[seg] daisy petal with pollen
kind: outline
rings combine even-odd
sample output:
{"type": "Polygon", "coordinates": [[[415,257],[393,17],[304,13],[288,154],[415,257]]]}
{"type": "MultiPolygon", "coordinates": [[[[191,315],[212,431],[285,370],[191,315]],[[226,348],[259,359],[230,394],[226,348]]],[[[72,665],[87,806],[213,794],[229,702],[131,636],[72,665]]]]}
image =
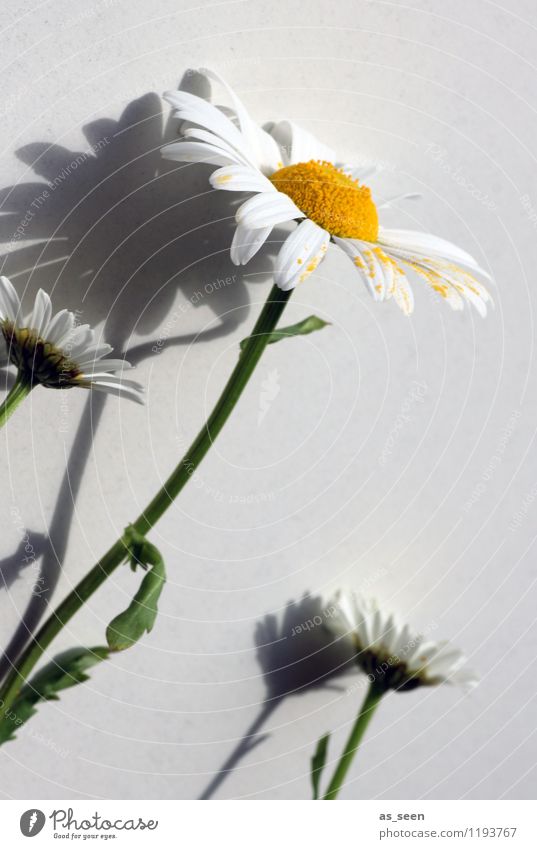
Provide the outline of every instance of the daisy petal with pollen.
{"type": "MultiPolygon", "coordinates": [[[[380,263],[369,245],[353,240],[333,237],[334,242],[349,256],[355,266],[358,270],[362,279],[373,298],[377,301],[382,301],[388,289],[385,280],[384,265],[380,263]]],[[[392,282],[392,272],[390,269],[389,276],[389,282],[392,282]]]]}
{"type": "Polygon", "coordinates": [[[472,269],[484,277],[490,279],[490,275],[482,269],[471,255],[449,241],[434,235],[416,231],[397,229],[389,229],[380,227],[378,240],[379,244],[396,250],[400,249],[404,252],[425,257],[434,257],[451,261],[472,269]]]}
{"type": "Polygon", "coordinates": [[[303,282],[316,268],[326,253],[330,239],[329,234],[309,219],[304,219],[285,241],[277,257],[274,279],[277,286],[286,292],[295,287],[299,282],[303,282]]]}
{"type": "Polygon", "coordinates": [[[241,192],[276,192],[277,190],[268,179],[262,173],[257,173],[250,168],[244,166],[232,165],[220,168],[213,172],[209,180],[210,184],[216,189],[241,192]]]}
{"type": "Polygon", "coordinates": [[[20,316],[19,299],[8,278],[0,278],[0,331],[7,348],[10,362],[18,368],[20,381],[29,386],[41,385],[52,388],[68,388],[73,387],[96,388],[116,394],[125,394],[141,402],[142,386],[134,381],[125,381],[122,376],[111,373],[131,367],[123,359],[104,359],[113,349],[106,343],[97,343],[95,331],[87,325],[77,326],[74,314],[64,308],[53,317],[51,300],[42,289],[37,293],[33,310],[25,320],[20,316]]]}

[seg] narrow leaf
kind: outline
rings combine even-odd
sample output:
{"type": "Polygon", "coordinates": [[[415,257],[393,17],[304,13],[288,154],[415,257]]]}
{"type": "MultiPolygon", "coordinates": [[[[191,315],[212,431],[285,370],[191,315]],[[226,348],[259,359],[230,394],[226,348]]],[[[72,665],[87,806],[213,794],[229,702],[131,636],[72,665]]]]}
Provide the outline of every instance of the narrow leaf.
{"type": "MultiPolygon", "coordinates": [[[[267,344],[272,344],[286,338],[299,335],[306,335],[323,328],[331,324],[314,315],[312,315],[293,325],[278,329],[271,333],[267,344]]],[[[248,339],[241,340],[240,346],[241,352],[245,349],[248,339]]]]}
{"type": "Polygon", "coordinates": [[[319,798],[319,786],[321,777],[326,761],[328,745],[330,734],[329,733],[319,739],[315,753],[311,760],[311,778],[313,790],[313,797],[315,801],[319,798]]]}
{"type": "Polygon", "coordinates": [[[106,630],[106,638],[110,649],[116,651],[124,650],[130,647],[142,637],[144,633],[152,631],[158,611],[158,601],[166,579],[165,567],[161,554],[155,546],[131,528],[128,531],[129,552],[131,563],[134,567],[138,564],[145,568],[152,567],[145,575],[139,589],[128,608],[113,619],[106,630]]]}
{"type": "Polygon", "coordinates": [[[87,670],[108,657],[109,653],[108,649],[103,646],[90,649],[84,648],[77,648],[71,649],[59,655],[48,664],[24,685],[11,707],[0,710],[0,745],[15,738],[15,732],[29,719],[37,712],[36,708],[39,702],[53,700],[57,700],[59,692],[88,680],[87,670]]]}

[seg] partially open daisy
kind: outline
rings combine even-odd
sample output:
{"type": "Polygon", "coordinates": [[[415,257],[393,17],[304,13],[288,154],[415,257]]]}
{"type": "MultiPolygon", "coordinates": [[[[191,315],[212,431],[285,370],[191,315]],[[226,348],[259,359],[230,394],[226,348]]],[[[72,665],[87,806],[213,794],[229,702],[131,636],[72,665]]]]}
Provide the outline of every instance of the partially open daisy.
{"type": "MultiPolygon", "coordinates": [[[[126,396],[141,403],[142,385],[113,373],[130,368],[130,364],[121,359],[105,359],[112,350],[110,345],[98,342],[94,331],[87,324],[79,326],[73,313],[65,309],[53,315],[50,297],[41,289],[37,293],[33,309],[25,319],[22,314],[20,299],[12,283],[5,277],[0,277],[0,330],[3,337],[5,358],[17,368],[17,381],[9,396],[21,400],[30,389],[39,384],[46,387],[58,389],[80,387],[126,396]]],[[[2,421],[8,416],[2,416],[2,421]]]]}
{"type": "Polygon", "coordinates": [[[413,296],[407,277],[409,271],[421,278],[456,310],[462,309],[465,300],[473,304],[481,315],[485,316],[490,295],[475,275],[489,277],[469,254],[444,239],[416,231],[384,228],[380,225],[378,211],[370,189],[361,182],[372,171],[337,162],[336,153],[290,121],[278,122],[268,133],[256,125],[233,90],[214,72],[204,69],[200,73],[224,86],[233,104],[232,118],[200,97],[181,91],[167,92],[164,96],[172,106],[176,117],[189,124],[182,132],[183,140],[163,147],[163,155],[170,159],[187,162],[202,162],[219,166],[210,177],[211,186],[219,190],[254,193],[238,209],[236,215],[237,226],[231,248],[231,258],[236,265],[246,264],[264,244],[275,226],[295,221],[299,224],[284,241],[276,261],[275,282],[282,290],[290,290],[312,273],[324,257],[330,241],[340,247],[351,260],[372,296],[377,301],[393,298],[405,314],[411,314],[413,307],[413,296]]]}
{"type": "MultiPolygon", "coordinates": [[[[324,620],[329,630],[339,638],[349,642],[357,664],[367,675],[369,685],[331,779],[323,796],[324,800],[335,800],[338,796],[355,755],[373,715],[385,695],[391,690],[408,691],[423,685],[428,686],[445,683],[455,683],[470,687],[476,683],[476,677],[467,670],[464,654],[446,642],[435,643],[412,631],[408,625],[400,625],[393,616],[381,612],[375,602],[355,595],[339,592],[327,608],[332,614],[324,620]]],[[[330,734],[326,734],[319,740],[316,751],[311,761],[311,773],[314,798],[319,798],[319,788],[322,771],[325,765],[330,734]]]]}
{"type": "Polygon", "coordinates": [[[406,691],[423,685],[428,686],[445,683],[473,686],[477,680],[474,674],[468,671],[464,654],[446,641],[436,643],[415,632],[406,624],[400,624],[394,615],[383,613],[374,600],[364,599],[354,594],[341,592],[332,600],[330,608],[334,611],[332,616],[326,619],[326,625],[336,636],[352,641],[357,664],[382,688],[406,691]]]}

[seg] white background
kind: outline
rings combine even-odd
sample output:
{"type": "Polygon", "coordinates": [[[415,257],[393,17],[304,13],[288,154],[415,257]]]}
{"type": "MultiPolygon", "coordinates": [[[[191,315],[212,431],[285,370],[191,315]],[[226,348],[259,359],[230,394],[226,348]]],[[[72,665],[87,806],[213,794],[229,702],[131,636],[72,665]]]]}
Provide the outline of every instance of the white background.
{"type": "MultiPolygon", "coordinates": [[[[331,759],[339,754],[363,691],[355,671],[320,680],[340,659],[319,630],[290,637],[340,585],[363,590],[434,636],[450,638],[465,650],[482,683],[469,697],[449,687],[389,696],[379,708],[344,793],[349,798],[530,798],[534,796],[535,714],[534,540],[536,519],[534,314],[537,249],[537,185],[535,167],[537,18],[532,0],[425,2],[272,2],[192,3],[188,0],[4,3],[2,10],[2,151],[0,166],[4,268],[30,305],[39,285],[51,290],[56,307],[68,306],[99,326],[118,351],[128,351],[147,390],[147,405],[37,389],[2,432],[2,642],[7,645],[22,615],[33,623],[51,598],[57,603],[134,518],[171,470],[216,398],[269,289],[273,245],[246,268],[236,269],[228,259],[233,216],[229,195],[210,192],[205,168],[161,163],[158,147],[177,130],[157,93],[176,87],[189,67],[211,66],[229,79],[259,123],[289,117],[338,150],[341,159],[385,165],[372,185],[376,201],[407,191],[420,191],[422,200],[400,202],[382,216],[385,224],[433,231],[467,248],[494,277],[495,310],[483,321],[469,309],[456,314],[417,280],[415,316],[407,320],[393,303],[373,304],[347,259],[334,248],[318,271],[294,294],[287,314],[291,322],[314,312],[333,323],[321,332],[270,347],[233,418],[198,474],[150,537],[165,555],[169,576],[155,630],[132,650],[92,671],[91,681],[47,705],[3,752],[1,791],[3,798],[196,798],[235,750],[243,756],[216,791],[217,798],[309,798],[308,762],[319,736],[332,729],[331,759]],[[242,739],[257,730],[266,737],[248,752],[242,739]],[[35,564],[22,561],[28,543],[35,553],[35,564]],[[260,422],[266,391],[275,396],[260,422]],[[215,280],[233,282],[211,293],[215,280]],[[161,354],[150,350],[164,336],[161,354]]],[[[53,646],[101,645],[108,620],[127,604],[140,579],[125,567],[118,571],[53,646]]]]}

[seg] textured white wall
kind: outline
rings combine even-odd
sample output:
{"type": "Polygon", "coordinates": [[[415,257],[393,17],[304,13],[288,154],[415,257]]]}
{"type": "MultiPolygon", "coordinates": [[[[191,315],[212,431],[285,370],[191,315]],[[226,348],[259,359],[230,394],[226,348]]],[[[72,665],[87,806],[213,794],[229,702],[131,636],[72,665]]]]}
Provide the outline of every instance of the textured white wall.
{"type": "MultiPolygon", "coordinates": [[[[169,579],[156,628],[139,646],[92,672],[90,683],[39,709],[39,715],[3,753],[2,797],[196,798],[250,730],[270,735],[245,755],[215,794],[220,797],[309,798],[308,759],[321,733],[333,728],[332,755],[338,754],[357,706],[355,673],[279,698],[282,691],[302,685],[335,661],[314,633],[310,642],[285,634],[312,613],[302,595],[325,596],[339,585],[360,587],[465,649],[483,680],[468,698],[450,687],[390,696],[379,710],[346,789],[347,798],[534,797],[535,530],[537,519],[534,334],[537,197],[535,166],[537,21],[532,0],[450,2],[248,0],[218,3],[188,0],[4,3],[1,186],[4,269],[30,297],[40,285],[54,290],[55,304],[81,310],[84,320],[105,324],[108,339],[140,361],[137,376],[147,386],[148,406],[37,390],[2,433],[2,598],[1,637],[7,644],[23,611],[37,616],[46,597],[31,595],[37,568],[22,564],[22,526],[43,565],[48,593],[57,602],[133,518],[169,472],[210,407],[270,287],[270,253],[238,271],[229,261],[230,198],[210,194],[204,169],[187,167],[175,173],[158,158],[168,111],[155,93],[177,85],[187,68],[208,65],[225,74],[260,123],[289,116],[341,151],[341,158],[385,164],[374,184],[376,198],[418,190],[424,197],[391,210],[386,223],[435,231],[474,253],[494,277],[495,311],[484,321],[469,310],[456,315],[417,282],[415,315],[407,321],[393,304],[374,305],[343,255],[334,252],[291,300],[291,320],[314,312],[333,322],[331,329],[269,349],[236,414],[197,477],[152,535],[167,560],[169,579]],[[280,390],[259,424],[261,394],[268,379],[280,390]],[[210,294],[210,283],[234,276],[232,283],[210,294]],[[150,349],[160,335],[169,337],[158,355],[150,349]],[[308,665],[295,660],[315,650],[308,665]]],[[[54,646],[101,643],[105,625],[132,593],[138,579],[126,568],[118,572],[54,646]]]]}

